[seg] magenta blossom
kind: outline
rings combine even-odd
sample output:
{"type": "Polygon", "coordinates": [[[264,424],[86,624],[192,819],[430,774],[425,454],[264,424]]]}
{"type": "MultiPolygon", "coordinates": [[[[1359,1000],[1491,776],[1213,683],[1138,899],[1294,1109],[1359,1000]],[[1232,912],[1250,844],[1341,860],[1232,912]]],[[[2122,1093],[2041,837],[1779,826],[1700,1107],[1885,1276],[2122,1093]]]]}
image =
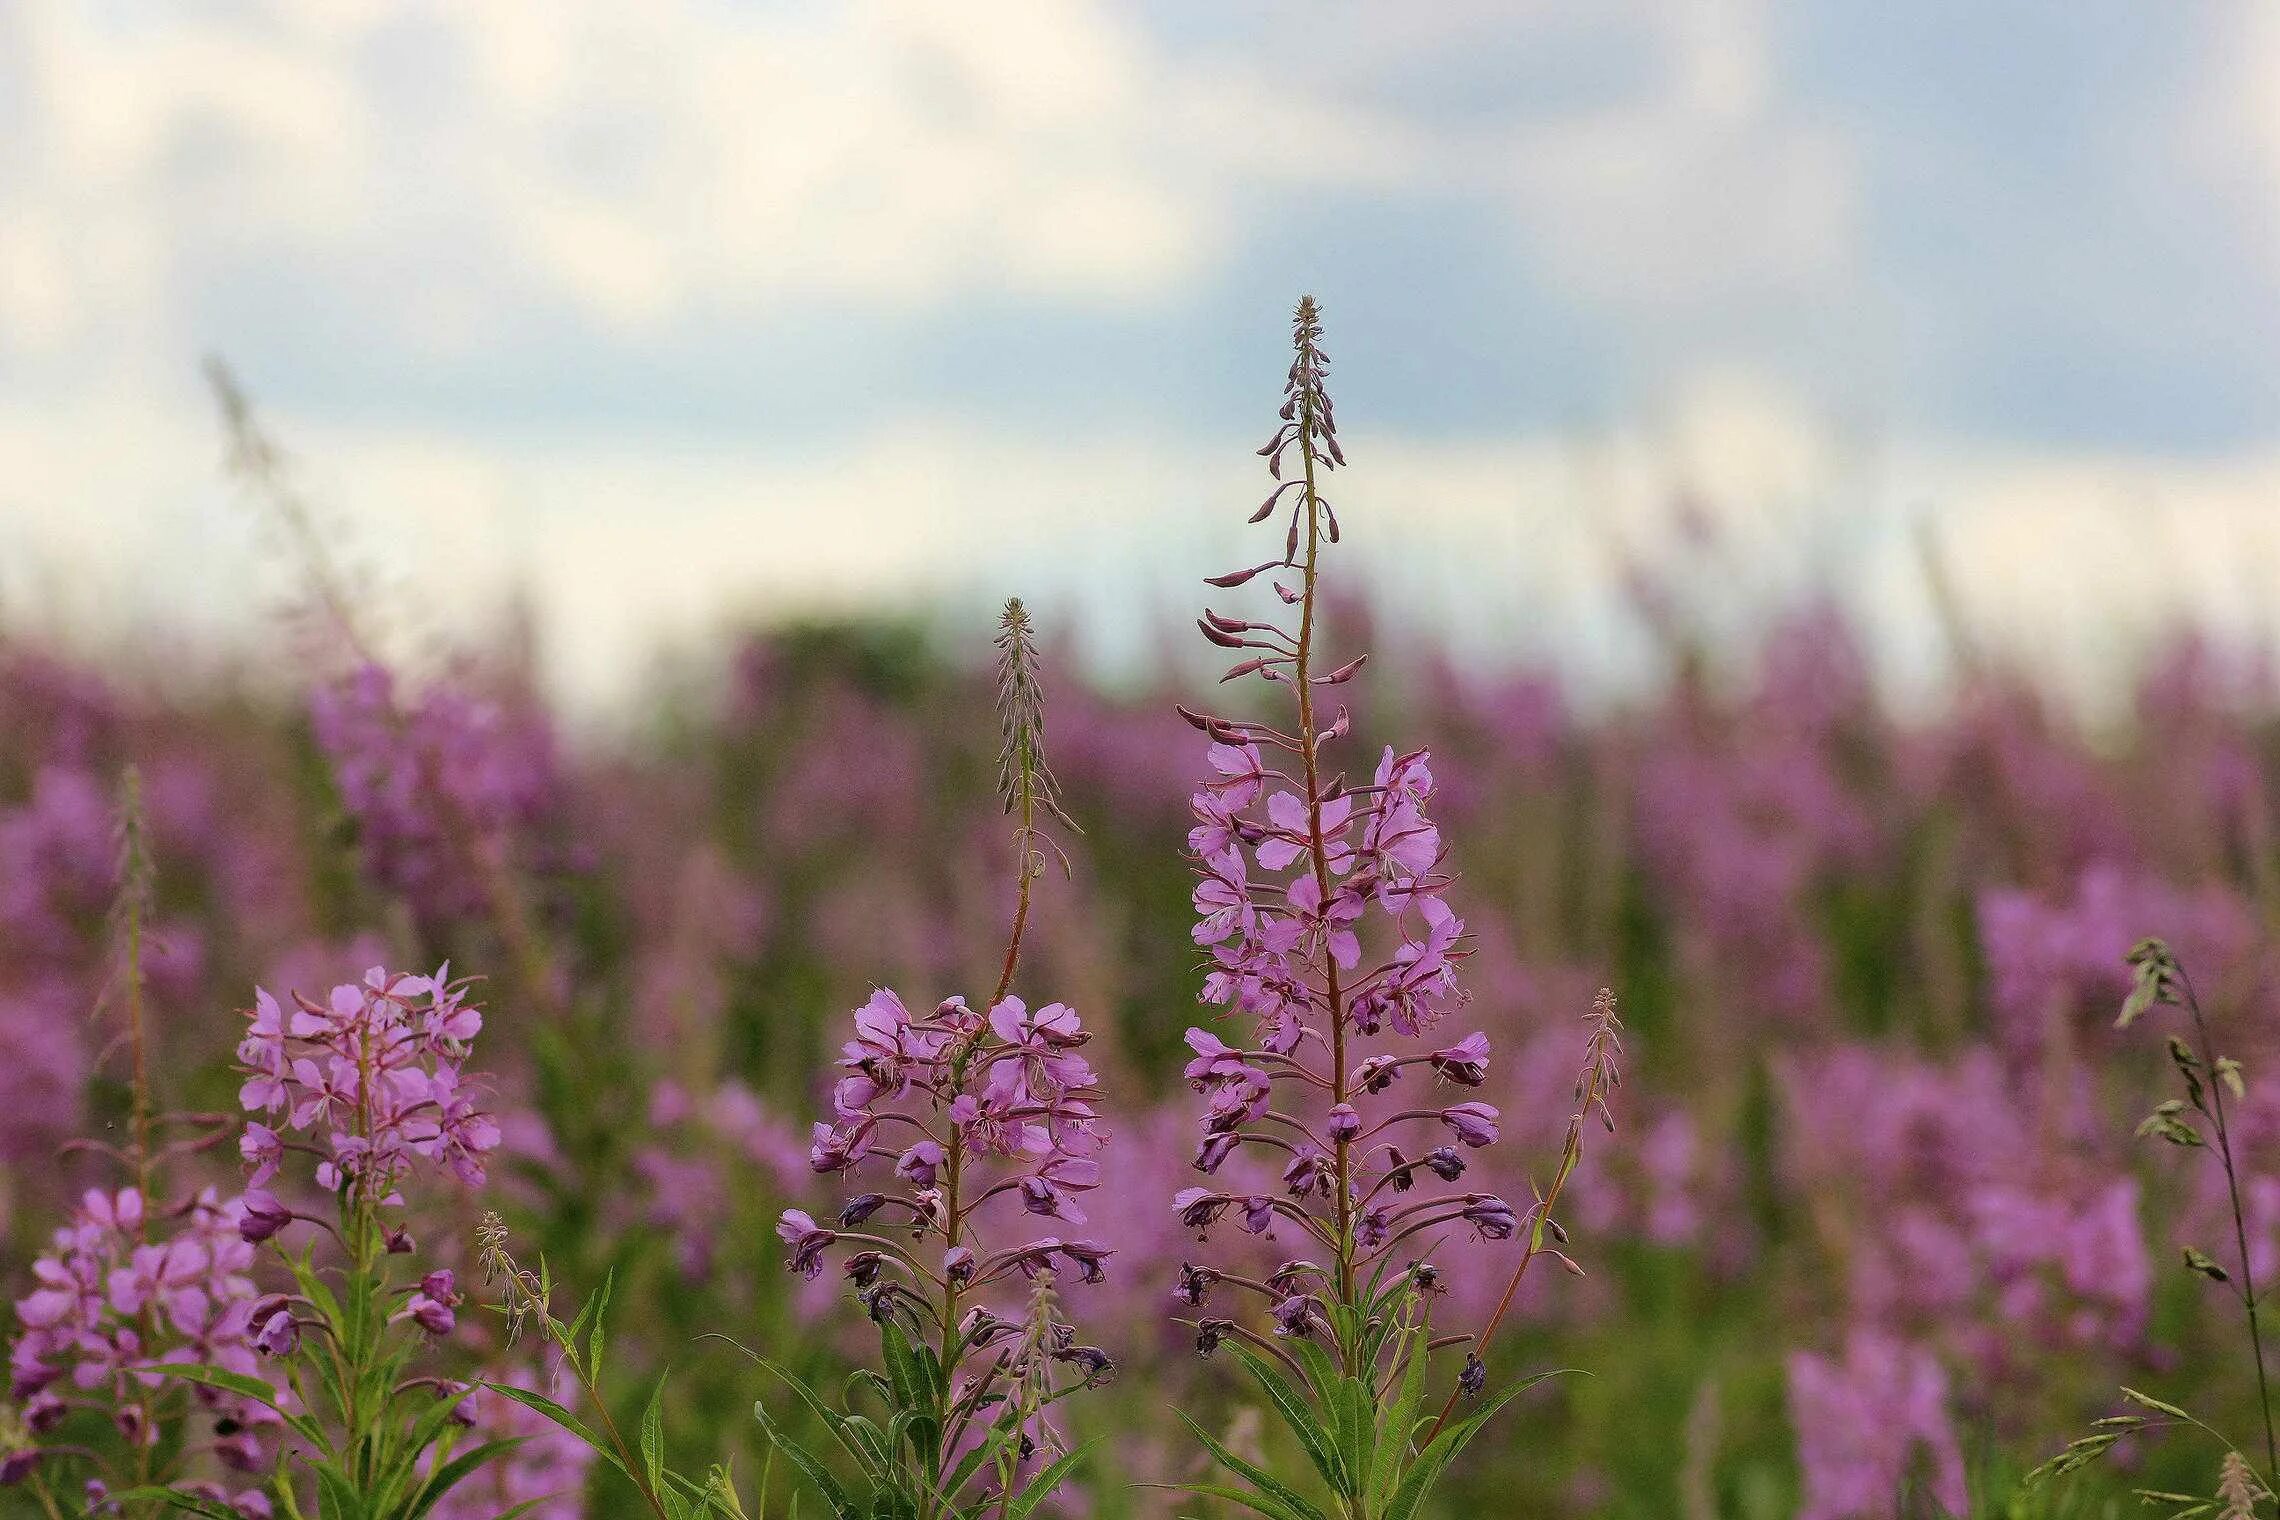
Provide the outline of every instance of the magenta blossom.
{"type": "Polygon", "coordinates": [[[451,983],[447,967],[431,977],[391,973],[375,966],[360,983],[337,985],[323,1005],[295,996],[290,1011],[260,990],[237,1056],[246,1074],[239,1097],[246,1110],[269,1118],[249,1122],[239,1144],[257,1190],[247,1224],[250,1239],[266,1238],[290,1220],[261,1187],[276,1178],[289,1149],[315,1152],[314,1181],[323,1189],[373,1205],[399,1204],[398,1185],[416,1170],[427,1169],[471,1186],[484,1180],[486,1156],[500,1143],[500,1128],[478,1105],[479,1090],[462,1076],[462,1065],[482,1016],[466,999],[466,983],[451,983]]]}

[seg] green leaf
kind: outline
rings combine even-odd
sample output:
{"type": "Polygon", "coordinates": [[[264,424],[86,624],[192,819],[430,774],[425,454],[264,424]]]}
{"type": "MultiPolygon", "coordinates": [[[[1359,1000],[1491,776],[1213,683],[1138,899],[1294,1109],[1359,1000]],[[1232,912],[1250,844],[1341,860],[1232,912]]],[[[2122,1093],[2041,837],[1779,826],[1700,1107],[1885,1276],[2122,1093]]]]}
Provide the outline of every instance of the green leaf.
{"type": "Polygon", "coordinates": [[[1349,1495],[1358,1496],[1369,1491],[1377,1436],[1373,1391],[1367,1382],[1351,1377],[1341,1379],[1332,1386],[1330,1404],[1333,1433],[1344,1467],[1350,1478],[1349,1495]]]}
{"type": "Polygon", "coordinates": [[[1021,1433],[1017,1424],[1008,1423],[993,1427],[986,1439],[969,1450],[941,1484],[938,1497],[952,1502],[979,1471],[1021,1433]]]}
{"type": "Polygon", "coordinates": [[[1065,1454],[1044,1470],[1004,1507],[1002,1520],[1025,1520],[1075,1469],[1098,1443],[1088,1442],[1065,1454]]]}
{"type": "MultiPolygon", "coordinates": [[[[892,1448],[875,1435],[877,1427],[867,1420],[842,1415],[833,1410],[804,1381],[768,1359],[754,1355],[754,1360],[788,1387],[869,1474],[876,1475],[892,1467],[892,1448]]],[[[763,1413],[763,1424],[769,1423],[763,1413]]]]}
{"type": "Polygon", "coordinates": [[[454,1486],[482,1467],[524,1444],[528,1437],[512,1437],[485,1443],[445,1464],[430,1477],[404,1515],[405,1520],[418,1520],[454,1486]]]}
{"type": "Polygon", "coordinates": [[[402,1457],[397,1475],[391,1479],[391,1489],[412,1475],[411,1467],[420,1454],[435,1444],[453,1414],[475,1391],[474,1385],[467,1385],[453,1393],[435,1398],[431,1407],[414,1422],[401,1444],[402,1457]]]}
{"type": "Polygon", "coordinates": [[[494,1520],[520,1520],[520,1517],[541,1506],[563,1497],[563,1491],[557,1491],[523,1501],[500,1513],[494,1520]]]}
{"type": "Polygon", "coordinates": [[[1335,1493],[1346,1494],[1350,1492],[1333,1442],[1319,1424],[1307,1399],[1282,1371],[1249,1347],[1237,1344],[1228,1348],[1261,1386],[1287,1426],[1292,1430],[1322,1479],[1335,1493]]]}
{"type": "Polygon", "coordinates": [[[364,1520],[366,1510],[362,1495],[329,1461],[315,1466],[319,1489],[319,1514],[327,1520],[364,1520]]]}
{"type": "MultiPolygon", "coordinates": [[[[1205,1497],[1211,1497],[1239,1505],[1271,1520],[1309,1520],[1305,1512],[1294,1513],[1281,1507],[1268,1496],[1258,1492],[1225,1485],[1195,1483],[1175,1485],[1178,1491],[1205,1497]]],[[[1312,1515],[1319,1516],[1320,1511],[1313,1511],[1312,1515]]]]}
{"type": "Polygon", "coordinates": [[[601,1385],[603,1374],[603,1360],[605,1348],[605,1317],[614,1292],[614,1266],[605,1271],[602,1283],[581,1314],[581,1320],[590,1312],[591,1325],[585,1347],[586,1381],[597,1387],[601,1385]]]}
{"type": "Polygon", "coordinates": [[[489,1391],[541,1414],[580,1439],[630,1481],[635,1476],[627,1470],[612,1447],[598,1437],[561,1404],[545,1395],[511,1385],[492,1381],[483,1381],[478,1385],[489,1391]]]}
{"type": "Polygon", "coordinates": [[[1367,1490],[1372,1511],[1382,1511],[1407,1464],[1412,1436],[1418,1421],[1424,1393],[1428,1354],[1423,1333],[1410,1331],[1413,1338],[1394,1403],[1385,1416],[1381,1440],[1385,1444],[1367,1490]]]}
{"type": "Polygon", "coordinates": [[[1436,1435],[1405,1474],[1385,1510],[1383,1520],[1412,1520],[1427,1495],[1456,1457],[1500,1410],[1523,1392],[1558,1373],[1548,1372],[1527,1376],[1492,1396],[1478,1411],[1436,1435]]]}
{"type": "Polygon", "coordinates": [[[150,1502],[208,1517],[212,1520],[241,1520],[236,1511],[226,1505],[206,1500],[164,1486],[143,1486],[109,1494],[107,1502],[124,1510],[131,1503],[150,1502]]]}
{"type": "Polygon", "coordinates": [[[1267,1471],[1232,1452],[1183,1410],[1174,1411],[1220,1465],[1244,1478],[1263,1500],[1272,1502],[1276,1512],[1287,1520],[1328,1520],[1327,1516],[1302,1495],[1267,1471]]]}
{"type": "Polygon", "coordinates": [[[823,1496],[839,1520],[864,1520],[844,1486],[814,1454],[792,1439],[771,1419],[763,1404],[756,1401],[754,1407],[755,1416],[775,1449],[784,1453],[823,1496]]]}
{"type": "Polygon", "coordinates": [[[661,1373],[641,1420],[639,1438],[641,1454],[652,1488],[660,1484],[664,1470],[662,1411],[667,1377],[661,1373]]]}
{"type": "Polygon", "coordinates": [[[1310,1338],[1293,1338],[1284,1343],[1301,1365],[1315,1400],[1326,1402],[1331,1388],[1344,1373],[1321,1344],[1310,1338]]]}

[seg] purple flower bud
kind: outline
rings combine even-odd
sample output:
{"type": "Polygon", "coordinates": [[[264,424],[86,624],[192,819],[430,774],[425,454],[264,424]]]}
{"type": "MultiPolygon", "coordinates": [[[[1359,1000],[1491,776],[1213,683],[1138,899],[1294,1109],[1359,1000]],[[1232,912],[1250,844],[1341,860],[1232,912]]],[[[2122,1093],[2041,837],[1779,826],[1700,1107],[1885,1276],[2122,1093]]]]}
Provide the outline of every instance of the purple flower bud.
{"type": "Polygon", "coordinates": [[[274,1358],[291,1355],[299,1346],[300,1328],[290,1307],[281,1305],[257,1320],[253,1338],[254,1349],[262,1356],[274,1358]]]}
{"type": "Polygon", "coordinates": [[[844,1274],[859,1288],[868,1288],[876,1281],[885,1261],[884,1253],[874,1250],[866,1250],[853,1253],[844,1260],[842,1267],[844,1274]]]}
{"type": "Polygon", "coordinates": [[[244,1195],[238,1232],[245,1241],[256,1244],[269,1240],[292,1222],[295,1215],[267,1190],[253,1189],[244,1195]]]}
{"type": "Polygon", "coordinates": [[[1330,1110],[1326,1126],[1328,1135],[1335,1142],[1350,1142],[1358,1136],[1361,1130],[1361,1120],[1356,1110],[1349,1103],[1339,1103],[1330,1110]]]}
{"type": "Polygon", "coordinates": [[[1424,1159],[1424,1163],[1436,1176],[1445,1181],[1454,1181],[1463,1175],[1467,1168],[1466,1159],[1456,1150],[1447,1146],[1434,1147],[1424,1159]]]}
{"type": "Polygon", "coordinates": [[[384,1246],[387,1254],[410,1254],[416,1249],[416,1243],[407,1229],[400,1227],[389,1229],[384,1239],[384,1246]]]}
{"type": "Polygon", "coordinates": [[[972,1281],[977,1271],[977,1261],[972,1248],[961,1245],[952,1248],[945,1253],[942,1264],[943,1275],[952,1284],[962,1286],[972,1281]]]}
{"type": "Polygon", "coordinates": [[[1279,1296],[1289,1296],[1300,1291],[1300,1284],[1309,1279],[1327,1282],[1330,1275],[1320,1266],[1303,1259],[1281,1263],[1265,1280],[1268,1288],[1279,1296]]]}
{"type": "Polygon", "coordinates": [[[1394,1056],[1378,1055],[1365,1059],[1356,1070],[1356,1079],[1365,1091],[1372,1094],[1380,1094],[1389,1089],[1399,1074],[1400,1063],[1394,1056]]]}
{"type": "Polygon", "coordinates": [[[413,1294],[403,1312],[431,1336],[443,1337],[450,1334],[456,1326],[454,1307],[456,1296],[448,1300],[435,1297],[423,1290],[413,1294]]]}
{"type": "Polygon", "coordinates": [[[936,1184],[938,1172],[944,1160],[944,1152],[939,1144],[929,1139],[915,1142],[898,1160],[894,1171],[897,1176],[919,1187],[930,1187],[936,1184]]]}
{"type": "Polygon", "coordinates": [[[974,1306],[962,1319],[960,1328],[962,1336],[976,1347],[984,1347],[1019,1333],[1022,1327],[1018,1324],[993,1314],[982,1306],[974,1306]]]}
{"type": "Polygon", "coordinates": [[[23,1482],[38,1465],[43,1455],[38,1448],[21,1448],[0,1454],[0,1486],[11,1486],[23,1482]]]}
{"type": "Polygon", "coordinates": [[[1231,1133],[1217,1133],[1209,1135],[1199,1144],[1193,1165],[1195,1169],[1208,1175],[1215,1173],[1240,1143],[1239,1137],[1231,1133]]]}
{"type": "Polygon", "coordinates": [[[1276,1334],[1299,1339],[1310,1338],[1321,1323],[1316,1302],[1312,1296],[1302,1294],[1286,1298],[1273,1307],[1276,1334]]]}
{"type": "Polygon", "coordinates": [[[1287,1189],[1294,1196],[1305,1196],[1316,1191],[1327,1192],[1335,1185],[1330,1160],[1314,1147],[1302,1143],[1293,1153],[1281,1176],[1287,1189]]]}
{"type": "Polygon", "coordinates": [[[848,1200],[838,1216],[839,1225],[846,1228],[857,1228],[866,1222],[888,1201],[886,1195],[876,1192],[866,1192],[855,1196],[848,1200]]]}
{"type": "Polygon", "coordinates": [[[1491,1240],[1509,1239],[1518,1229],[1518,1219],[1511,1207],[1502,1200],[1492,1195],[1484,1195],[1466,1205],[1462,1217],[1472,1224],[1483,1238],[1491,1240]]]}
{"type": "Polygon", "coordinates": [[[1470,1148],[1482,1148],[1495,1143],[1498,1137],[1498,1111],[1493,1105],[1477,1102],[1467,1102],[1455,1105],[1443,1111],[1440,1117],[1461,1143],[1470,1148]]]}

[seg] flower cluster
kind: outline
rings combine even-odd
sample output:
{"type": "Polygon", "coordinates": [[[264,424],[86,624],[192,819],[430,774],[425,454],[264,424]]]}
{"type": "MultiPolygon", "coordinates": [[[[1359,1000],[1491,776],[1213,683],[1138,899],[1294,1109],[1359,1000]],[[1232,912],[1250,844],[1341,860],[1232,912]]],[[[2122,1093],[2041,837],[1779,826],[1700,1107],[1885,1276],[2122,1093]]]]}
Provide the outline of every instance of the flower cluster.
{"type": "MultiPolygon", "coordinates": [[[[102,1409],[131,1448],[155,1444],[162,1436],[161,1402],[183,1391],[152,1367],[192,1364],[257,1376],[253,1320],[261,1299],[250,1275],[255,1248],[241,1236],[243,1205],[206,1189],[180,1208],[159,1212],[133,1186],[114,1192],[90,1190],[32,1267],[36,1288],[14,1306],[23,1329],[10,1352],[11,1391],[30,1434],[55,1430],[77,1406],[102,1409]]],[[[213,1452],[226,1467],[248,1474],[267,1470],[256,1432],[277,1418],[261,1403],[202,1387],[196,1397],[213,1422],[213,1452]]],[[[239,1509],[267,1514],[266,1501],[256,1492],[239,1509]]]]}
{"type": "Polygon", "coordinates": [[[1948,1514],[1965,1514],[1969,1504],[1960,1444],[1946,1414],[1948,1387],[1945,1373],[1933,1355],[1874,1332],[1855,1331],[1841,1361],[1800,1352],[1789,1359],[1788,1386],[1805,1492],[1799,1520],[1847,1520],[1851,1517],[1893,1513],[1899,1497],[1918,1485],[1948,1514]]]}
{"type": "MultiPolygon", "coordinates": [[[[1242,655],[1227,679],[1256,674],[1295,693],[1295,727],[1188,713],[1210,739],[1210,777],[1194,798],[1195,941],[1211,950],[1202,999],[1248,1017],[1257,1034],[1239,1047],[1202,1028],[1189,1030],[1188,1081],[1208,1101],[1194,1167],[1212,1178],[1243,1148],[1273,1153],[1280,1181],[1267,1192],[1193,1185],[1173,1199],[1181,1224],[1202,1238],[1225,1215],[1256,1235],[1289,1225],[1328,1254],[1330,1266],[1293,1260],[1261,1279],[1190,1263],[1181,1269],[1177,1298],[1197,1308],[1220,1280],[1267,1297],[1276,1334],[1308,1338],[1324,1329],[1331,1305],[1352,1306],[1359,1280],[1401,1280],[1390,1268],[1457,1228],[1494,1241],[1521,1230],[1518,1213],[1497,1194],[1460,1187],[1474,1153],[1498,1140],[1498,1109],[1460,1094],[1484,1084],[1491,1051],[1480,1031],[1431,1049],[1365,1039],[1417,1041],[1465,1003],[1456,972],[1467,952],[1463,923],[1447,904],[1444,843],[1425,811],[1434,787],[1428,753],[1385,749],[1366,785],[1327,768],[1329,746],[1349,731],[1347,712],[1323,722],[1317,693],[1351,679],[1362,660],[1318,672],[1315,568],[1323,539],[1337,540],[1337,517],[1317,491],[1317,476],[1343,461],[1327,391],[1318,316],[1311,300],[1299,308],[1282,422],[1263,450],[1277,483],[1252,519],[1264,522],[1287,496],[1294,500],[1280,558],[1211,579],[1232,588],[1270,571],[1281,603],[1298,608],[1296,628],[1206,611],[1199,625],[1211,643],[1242,655]]],[[[1229,1320],[1200,1321],[1203,1349],[1240,1330],[1229,1320]]],[[[1437,1269],[1414,1260],[1404,1269],[1422,1291],[1438,1287],[1437,1269]]]]}
{"type": "Polygon", "coordinates": [[[555,790],[554,740],[543,726],[497,703],[472,697],[449,685],[434,685],[415,705],[402,701],[393,674],[383,665],[366,662],[340,682],[315,692],[310,711],[316,737],[330,760],[343,802],[357,824],[359,841],[372,877],[426,913],[465,914],[484,906],[486,893],[475,873],[503,862],[515,830],[543,817],[555,790]]]}
{"type": "Polygon", "coordinates": [[[269,1189],[291,1154],[312,1155],[316,1185],[341,1197],[343,1207],[401,1205],[400,1181],[422,1165],[472,1186],[484,1179],[486,1155],[500,1143],[500,1128],[478,1105],[480,1086],[463,1075],[462,1063],[482,1022],[481,1010],[467,1000],[467,982],[451,982],[447,966],[431,977],[394,973],[374,966],[361,982],[336,985],[324,1005],[293,994],[290,1010],[261,990],[237,1055],[246,1075],[239,1096],[245,1111],[266,1117],[246,1123],[239,1148],[251,1171],[241,1226],[248,1241],[266,1240],[298,1216],[269,1189]]]}
{"type": "Polygon", "coordinates": [[[855,1037],[847,1042],[832,1099],[834,1119],[815,1124],[810,1162],[818,1173],[853,1173],[872,1164],[892,1174],[894,1192],[862,1191],[849,1198],[831,1229],[800,1209],[785,1210],[779,1225],[792,1270],[812,1279],[820,1274],[828,1248],[848,1245],[842,1268],[876,1319],[902,1311],[969,1338],[991,1323],[1016,1324],[977,1306],[966,1321],[944,1325],[943,1306],[1017,1276],[1025,1280],[1058,1264],[1086,1283],[1102,1280],[1107,1250],[1054,1232],[993,1242],[985,1228],[994,1219],[1025,1216],[1080,1227],[1087,1219],[1079,1198],[1098,1184],[1102,1135],[1092,1103],[1099,1090],[1081,1048],[1089,1039],[1073,1010],[1057,1002],[1032,1011],[1017,997],[1005,996],[983,1016],[954,996],[924,1019],[914,1018],[893,991],[880,990],[854,1015],[855,1037]]]}

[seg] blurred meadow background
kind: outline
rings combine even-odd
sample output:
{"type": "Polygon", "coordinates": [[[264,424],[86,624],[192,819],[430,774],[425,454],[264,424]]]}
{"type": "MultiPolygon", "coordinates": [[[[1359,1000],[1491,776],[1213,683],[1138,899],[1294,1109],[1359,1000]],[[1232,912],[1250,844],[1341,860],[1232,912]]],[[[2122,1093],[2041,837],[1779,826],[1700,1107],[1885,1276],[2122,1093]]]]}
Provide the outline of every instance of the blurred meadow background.
{"type": "MultiPolygon", "coordinates": [[[[1327,621],[1332,648],[1375,655],[1348,694],[1366,753],[1427,743],[1475,955],[1465,968],[1508,1141],[1480,1165],[1518,1199],[1557,1153],[1592,992],[1613,987],[1632,1033],[1616,1137],[1596,1143],[1566,1212],[1585,1277],[1533,1277],[1499,1367],[1570,1366],[1466,1458],[1447,1512],[1646,1520],[1942,1514],[2067,1518],[2141,1513],[2133,1487],[2208,1490],[2215,1452],[2147,1440],[2023,1498],[2016,1480],[2137,1386],[2249,1432],[2258,1400],[2233,1313],[2179,1252],[2232,1239],[2221,1178],[2132,1134],[2170,1076],[2158,1033],[2112,1031],[2137,938],[2172,942],[2249,1079],[2239,1113],[2251,1274],[2280,1274],[2279,960],[2280,18],[2251,3],[1096,4],[0,0],[0,1257],[9,1299],[100,1160],[58,1146],[121,1123],[114,819],[124,769],[141,775],[153,882],[146,977],[166,1103],[225,1109],[252,989],[321,991],[377,962],[480,974],[505,1155],[482,1197],[568,1283],[616,1275],[613,1339],[629,1402],[669,1363],[675,1441],[751,1475],[765,1459],[750,1365],[696,1340],[713,1329],[820,1370],[864,1340],[841,1285],[783,1271],[777,1212],[824,1202],[806,1152],[848,1012],[885,985],[917,1007],[990,986],[1011,901],[987,640],[1008,595],[1037,614],[1072,871],[1043,882],[1023,975],[1085,1013],[1120,1145],[1090,1228],[1117,1250],[1109,1283],[1068,1292],[1123,1375],[1072,1423],[1111,1439],[1084,1513],[1197,1514],[1142,1484],[1197,1476],[1171,1406],[1271,1448],[1243,1394],[1171,1318],[1196,1101],[1180,1078],[1200,983],[1185,841],[1206,743],[1172,709],[1209,698],[1217,667],[1186,625],[1243,546],[1299,293],[1323,299],[1346,453],[1327,621]]],[[[536,1449],[510,1480],[552,1520],[633,1513],[608,1474],[536,1449]]],[[[496,1320],[463,1313],[451,1356],[502,1366],[496,1320]]]]}

